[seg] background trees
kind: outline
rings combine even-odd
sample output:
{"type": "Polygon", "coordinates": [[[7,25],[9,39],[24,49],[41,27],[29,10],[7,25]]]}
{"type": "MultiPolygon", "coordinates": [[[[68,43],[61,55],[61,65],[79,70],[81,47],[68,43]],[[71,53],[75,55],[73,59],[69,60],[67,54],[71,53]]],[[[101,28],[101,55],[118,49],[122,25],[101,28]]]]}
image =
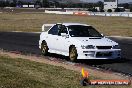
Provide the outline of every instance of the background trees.
{"type": "MultiPolygon", "coordinates": [[[[30,5],[30,4],[34,5],[38,7],[51,8],[87,8],[88,11],[92,11],[96,12],[98,10],[94,7],[99,7],[98,11],[103,12],[104,12],[103,7],[104,7],[104,3],[101,1],[99,1],[95,3],[89,3],[79,2],[79,0],[0,0],[0,7],[22,7],[22,5],[30,5]]],[[[123,9],[116,8],[114,11],[116,12],[125,11],[124,9],[131,9],[129,10],[132,11],[131,8],[132,10],[132,3],[121,3],[117,5],[119,6],[117,7],[123,7],[125,8],[123,9]]],[[[111,12],[111,10],[108,10],[108,12],[111,12]]]]}

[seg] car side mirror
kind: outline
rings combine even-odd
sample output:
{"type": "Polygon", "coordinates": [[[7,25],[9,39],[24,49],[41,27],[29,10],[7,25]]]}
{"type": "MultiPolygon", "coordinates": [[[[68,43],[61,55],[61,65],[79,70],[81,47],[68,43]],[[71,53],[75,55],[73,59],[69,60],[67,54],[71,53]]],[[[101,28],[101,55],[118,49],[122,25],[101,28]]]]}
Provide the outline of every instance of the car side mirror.
{"type": "Polygon", "coordinates": [[[100,34],[103,36],[104,36],[104,34],[100,34]]]}
{"type": "Polygon", "coordinates": [[[100,34],[104,37],[105,38],[104,34],[100,34]]]}
{"type": "Polygon", "coordinates": [[[61,33],[61,36],[64,37],[68,38],[69,37],[68,34],[64,33],[61,33]]]}

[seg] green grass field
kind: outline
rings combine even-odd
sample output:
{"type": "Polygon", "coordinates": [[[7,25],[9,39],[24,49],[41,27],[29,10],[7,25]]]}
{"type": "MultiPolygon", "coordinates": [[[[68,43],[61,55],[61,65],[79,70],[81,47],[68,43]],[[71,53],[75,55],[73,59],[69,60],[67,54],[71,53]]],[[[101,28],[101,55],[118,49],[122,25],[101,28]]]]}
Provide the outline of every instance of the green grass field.
{"type": "MultiPolygon", "coordinates": [[[[65,69],[66,68],[54,66],[42,63],[26,60],[19,58],[11,58],[6,56],[0,56],[0,88],[83,88],[80,84],[81,74],[78,72],[73,71],[65,69]]],[[[88,87],[83,87],[86,88],[129,88],[132,86],[86,86],[88,87]]],[[[91,79],[94,79],[98,77],[96,77],[91,77],[91,79]]]]}
{"type": "Polygon", "coordinates": [[[76,22],[89,24],[93,26],[97,29],[102,33],[105,35],[109,35],[124,36],[132,36],[132,18],[122,17],[110,17],[92,16],[82,16],[64,15],[47,14],[27,13],[1,13],[0,16],[0,31],[18,31],[35,32],[40,32],[42,24],[48,23],[52,23],[69,22],[76,22]]]}
{"type": "Polygon", "coordinates": [[[21,58],[13,59],[12,59],[8,57],[2,57],[1,55],[0,60],[0,88],[64,88],[81,88],[81,85],[80,87],[79,82],[80,74],[76,72],[69,70],[66,69],[62,67],[57,67],[45,64],[38,63],[36,62],[32,62],[27,60],[19,59],[21,58]]]}

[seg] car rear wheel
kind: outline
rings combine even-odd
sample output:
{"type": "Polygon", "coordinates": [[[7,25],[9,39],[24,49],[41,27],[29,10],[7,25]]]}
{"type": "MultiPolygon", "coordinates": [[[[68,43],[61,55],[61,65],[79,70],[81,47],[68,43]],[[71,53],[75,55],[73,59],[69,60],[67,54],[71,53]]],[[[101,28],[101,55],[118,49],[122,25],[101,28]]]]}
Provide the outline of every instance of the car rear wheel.
{"type": "Polygon", "coordinates": [[[46,41],[42,42],[41,47],[41,52],[43,55],[47,55],[48,53],[48,47],[46,42],[44,42],[46,41]]]}
{"type": "Polygon", "coordinates": [[[74,62],[75,61],[77,60],[77,52],[76,47],[72,46],[69,51],[69,56],[70,60],[74,62]]]}

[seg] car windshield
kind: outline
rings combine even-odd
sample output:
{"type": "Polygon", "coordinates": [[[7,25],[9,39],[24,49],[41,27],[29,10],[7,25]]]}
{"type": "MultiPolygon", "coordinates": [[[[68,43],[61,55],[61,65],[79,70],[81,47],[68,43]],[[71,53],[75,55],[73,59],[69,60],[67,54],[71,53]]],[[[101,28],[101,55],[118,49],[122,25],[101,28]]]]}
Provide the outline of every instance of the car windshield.
{"type": "Polygon", "coordinates": [[[69,26],[68,27],[69,33],[71,37],[104,37],[102,35],[91,26],[87,26],[77,25],[71,25],[69,26]]]}

